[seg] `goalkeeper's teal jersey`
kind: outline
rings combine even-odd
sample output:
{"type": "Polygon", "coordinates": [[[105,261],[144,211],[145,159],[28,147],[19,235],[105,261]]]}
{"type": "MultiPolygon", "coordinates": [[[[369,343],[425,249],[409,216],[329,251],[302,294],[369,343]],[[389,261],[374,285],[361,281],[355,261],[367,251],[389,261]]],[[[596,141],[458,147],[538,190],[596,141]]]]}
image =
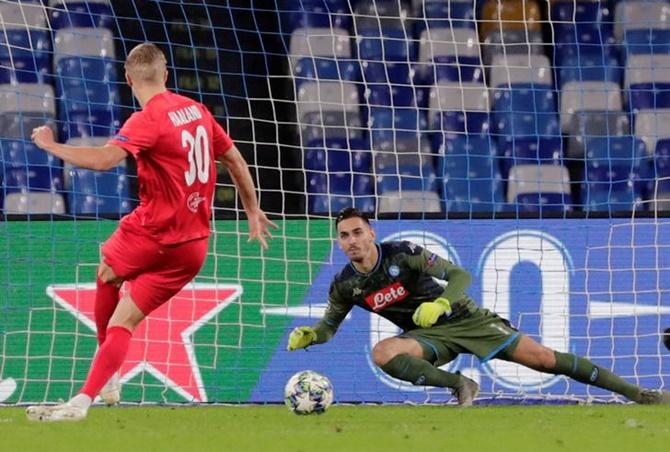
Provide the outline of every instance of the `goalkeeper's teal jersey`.
{"type": "MultiPolygon", "coordinates": [[[[324,342],[331,337],[354,305],[384,317],[405,331],[417,328],[412,319],[413,313],[421,303],[433,300],[441,296],[450,300],[454,318],[475,304],[464,292],[471,279],[470,274],[463,269],[427,250],[411,242],[401,242],[385,242],[377,245],[379,254],[377,264],[371,272],[364,274],[357,271],[351,263],[347,264],[335,277],[330,287],[327,310],[324,317],[315,327],[317,334],[317,342],[324,342]],[[437,283],[433,278],[449,282],[446,288],[437,283]]],[[[441,316],[435,325],[447,322],[447,316],[441,316]]]]}

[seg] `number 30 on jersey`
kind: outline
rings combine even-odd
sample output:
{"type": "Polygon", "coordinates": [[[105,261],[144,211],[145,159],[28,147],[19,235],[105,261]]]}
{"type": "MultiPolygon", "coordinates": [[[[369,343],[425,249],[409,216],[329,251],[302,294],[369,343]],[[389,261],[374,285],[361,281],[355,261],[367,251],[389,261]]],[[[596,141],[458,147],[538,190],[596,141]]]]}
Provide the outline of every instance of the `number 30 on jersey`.
{"type": "Polygon", "coordinates": [[[182,145],[188,152],[189,170],[184,173],[187,186],[192,186],[197,177],[198,181],[204,184],[208,182],[210,173],[210,163],[209,142],[206,129],[201,125],[197,125],[195,137],[187,130],[183,130],[181,135],[182,145]]]}

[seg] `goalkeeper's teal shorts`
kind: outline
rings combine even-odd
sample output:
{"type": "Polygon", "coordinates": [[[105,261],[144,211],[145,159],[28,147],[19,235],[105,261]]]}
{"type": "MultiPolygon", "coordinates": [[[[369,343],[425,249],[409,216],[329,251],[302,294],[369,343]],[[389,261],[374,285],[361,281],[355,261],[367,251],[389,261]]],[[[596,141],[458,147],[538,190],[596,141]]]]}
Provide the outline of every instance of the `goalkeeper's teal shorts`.
{"type": "Polygon", "coordinates": [[[438,366],[448,363],[462,353],[468,353],[476,355],[483,363],[495,357],[504,358],[511,356],[521,337],[521,333],[506,320],[490,310],[473,306],[469,313],[456,319],[428,328],[420,328],[408,331],[400,335],[400,337],[412,338],[420,343],[423,349],[425,358],[438,366]]]}

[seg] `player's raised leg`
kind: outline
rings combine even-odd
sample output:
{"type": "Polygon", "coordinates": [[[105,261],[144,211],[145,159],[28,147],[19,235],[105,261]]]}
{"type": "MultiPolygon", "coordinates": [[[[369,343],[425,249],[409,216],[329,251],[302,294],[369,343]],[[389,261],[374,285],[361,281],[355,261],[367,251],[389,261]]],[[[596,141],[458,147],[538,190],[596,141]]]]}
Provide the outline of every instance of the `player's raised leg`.
{"type": "Polygon", "coordinates": [[[521,336],[514,350],[501,353],[500,358],[515,362],[538,371],[560,375],[565,375],[579,382],[596,386],[622,395],[632,401],[645,404],[670,403],[670,393],[660,391],[644,389],[626,381],[609,370],[595,364],[587,359],[573,354],[558,352],[538,343],[527,336],[521,336]]]}
{"type": "Polygon", "coordinates": [[[384,372],[393,377],[417,385],[443,387],[452,389],[452,393],[457,397],[460,406],[471,406],[475,397],[478,393],[479,387],[477,383],[459,373],[450,373],[436,367],[432,364],[438,358],[435,351],[431,350],[429,346],[423,346],[415,339],[403,337],[394,337],[383,340],[376,344],[372,351],[373,360],[384,372]]]}

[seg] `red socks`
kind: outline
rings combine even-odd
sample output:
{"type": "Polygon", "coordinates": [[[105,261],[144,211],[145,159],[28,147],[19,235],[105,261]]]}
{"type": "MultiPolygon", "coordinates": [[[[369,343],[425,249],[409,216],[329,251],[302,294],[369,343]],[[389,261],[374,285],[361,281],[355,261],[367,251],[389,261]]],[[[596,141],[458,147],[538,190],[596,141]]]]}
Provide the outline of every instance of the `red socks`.
{"type": "Polygon", "coordinates": [[[119,370],[124,361],[127,354],[132,336],[132,333],[124,327],[120,326],[112,326],[106,330],[106,338],[100,347],[93,361],[92,366],[86,381],[80,392],[87,395],[93,400],[115,372],[119,370]]]}
{"type": "Polygon", "coordinates": [[[108,323],[118,304],[119,300],[119,288],[113,284],[105,283],[98,277],[96,281],[96,286],[95,305],[94,312],[97,331],[97,336],[99,347],[105,341],[108,323]]]}

